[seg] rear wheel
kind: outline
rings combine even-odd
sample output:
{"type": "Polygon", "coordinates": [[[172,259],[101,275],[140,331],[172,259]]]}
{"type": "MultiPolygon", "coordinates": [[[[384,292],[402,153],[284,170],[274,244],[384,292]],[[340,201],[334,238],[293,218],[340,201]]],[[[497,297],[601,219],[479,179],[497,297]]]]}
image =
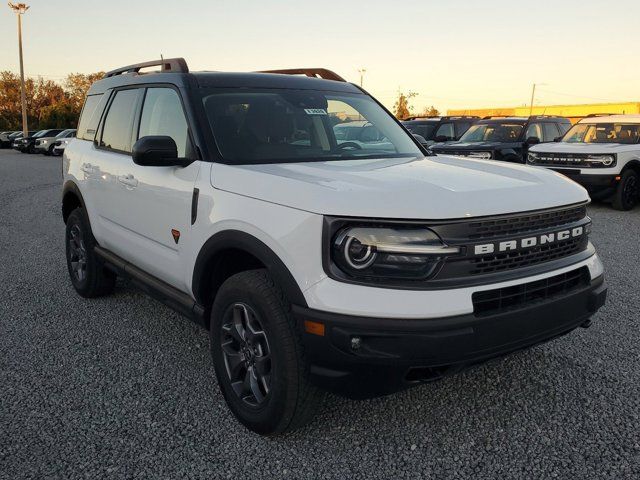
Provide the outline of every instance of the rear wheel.
{"type": "Polygon", "coordinates": [[[66,236],[65,240],[68,271],[74,288],[82,297],[89,298],[106,295],[112,292],[115,286],[116,275],[105,268],[103,263],[94,250],[96,243],[91,231],[85,212],[82,208],[77,208],[68,216],[66,227],[66,236]]]}
{"type": "Polygon", "coordinates": [[[633,170],[626,170],[622,175],[613,198],[612,204],[615,209],[624,211],[632,209],[640,197],[640,184],[638,174],[633,170]]]}
{"type": "Polygon", "coordinates": [[[240,422],[252,431],[264,435],[280,434],[299,428],[312,418],[322,399],[322,392],[308,382],[309,367],[304,357],[301,343],[290,312],[290,305],[266,270],[253,270],[239,273],[229,278],[221,287],[216,296],[212,309],[210,331],[211,349],[219,385],[229,407],[240,422]]]}

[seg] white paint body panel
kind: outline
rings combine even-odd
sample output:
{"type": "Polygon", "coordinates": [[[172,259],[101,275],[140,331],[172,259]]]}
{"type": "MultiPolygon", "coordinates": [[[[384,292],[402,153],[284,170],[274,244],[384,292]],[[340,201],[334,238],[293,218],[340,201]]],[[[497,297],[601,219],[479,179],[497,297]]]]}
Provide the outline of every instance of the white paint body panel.
{"type": "Polygon", "coordinates": [[[582,187],[556,173],[520,165],[443,156],[412,159],[385,159],[233,166],[214,164],[212,183],[216,188],[320,214],[380,218],[425,219],[451,219],[521,212],[554,207],[587,201],[589,196],[582,187]]]}

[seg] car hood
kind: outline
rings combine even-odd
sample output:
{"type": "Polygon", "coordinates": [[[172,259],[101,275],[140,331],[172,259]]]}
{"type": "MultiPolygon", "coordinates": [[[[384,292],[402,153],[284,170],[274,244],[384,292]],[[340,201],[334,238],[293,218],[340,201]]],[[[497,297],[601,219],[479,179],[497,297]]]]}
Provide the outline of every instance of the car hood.
{"type": "Polygon", "coordinates": [[[640,150],[640,146],[637,144],[628,144],[610,143],[606,144],[602,143],[579,143],[557,142],[536,145],[530,149],[531,152],[554,153],[574,153],[597,154],[615,153],[635,151],[636,152],[640,150]]]}
{"type": "Polygon", "coordinates": [[[462,142],[459,141],[455,142],[448,142],[441,144],[434,145],[432,148],[435,150],[449,151],[470,150],[468,151],[489,150],[500,148],[509,148],[521,146],[521,143],[513,142],[514,143],[498,142],[462,142]]]}
{"type": "Polygon", "coordinates": [[[416,219],[444,219],[472,217],[537,210],[587,201],[589,196],[582,187],[556,172],[520,165],[443,156],[423,158],[399,159],[356,160],[233,166],[214,163],[211,172],[211,184],[218,189],[319,214],[361,217],[416,219]]]}

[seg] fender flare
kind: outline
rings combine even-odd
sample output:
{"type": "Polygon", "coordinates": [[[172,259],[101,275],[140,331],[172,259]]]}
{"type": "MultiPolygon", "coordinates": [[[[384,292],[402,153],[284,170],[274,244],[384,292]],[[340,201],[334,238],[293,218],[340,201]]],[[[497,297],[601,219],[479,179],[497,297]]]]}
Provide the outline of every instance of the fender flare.
{"type": "Polygon", "coordinates": [[[262,241],[250,234],[237,230],[225,230],[215,234],[207,240],[201,248],[197,256],[192,277],[192,291],[197,302],[202,303],[206,294],[204,281],[206,270],[210,260],[223,250],[230,249],[245,251],[259,260],[267,269],[292,304],[307,307],[305,298],[297,282],[287,267],[273,250],[262,241]]]}
{"type": "Polygon", "coordinates": [[[82,208],[86,211],[86,207],[84,199],[81,192],[79,188],[75,182],[71,180],[67,180],[63,186],[61,200],[61,207],[63,219],[66,223],[66,217],[69,216],[65,214],[64,207],[64,200],[68,193],[73,193],[77,197],[79,201],[82,208]]]}

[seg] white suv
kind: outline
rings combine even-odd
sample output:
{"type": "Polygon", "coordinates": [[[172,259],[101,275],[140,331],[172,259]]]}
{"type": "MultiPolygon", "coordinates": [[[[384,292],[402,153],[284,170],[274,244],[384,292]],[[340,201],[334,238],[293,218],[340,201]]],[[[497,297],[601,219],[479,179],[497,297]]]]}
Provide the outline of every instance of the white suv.
{"type": "Polygon", "coordinates": [[[482,361],[537,344],[589,324],[591,315],[604,304],[606,293],[602,265],[589,239],[588,195],[582,187],[557,174],[520,165],[430,155],[397,120],[364,90],[323,69],[249,73],[190,73],[182,58],[134,65],[109,72],[89,89],[75,140],[64,150],[62,211],[66,227],[66,253],[71,283],[83,298],[111,293],[117,275],[129,277],[158,299],[209,329],[217,380],[230,409],[245,426],[262,434],[277,434],[300,426],[314,414],[325,388],[357,399],[387,394],[450,374],[482,361]],[[346,118],[359,118],[373,125],[385,141],[374,148],[336,140],[333,126],[346,118]],[[159,65],[162,71],[143,74],[140,70],[159,65]]]}
{"type": "Polygon", "coordinates": [[[640,115],[594,115],[581,120],[568,131],[559,142],[536,145],[529,150],[527,164],[548,168],[563,174],[584,186],[594,198],[610,199],[615,209],[630,210],[640,198],[640,115]]]}

